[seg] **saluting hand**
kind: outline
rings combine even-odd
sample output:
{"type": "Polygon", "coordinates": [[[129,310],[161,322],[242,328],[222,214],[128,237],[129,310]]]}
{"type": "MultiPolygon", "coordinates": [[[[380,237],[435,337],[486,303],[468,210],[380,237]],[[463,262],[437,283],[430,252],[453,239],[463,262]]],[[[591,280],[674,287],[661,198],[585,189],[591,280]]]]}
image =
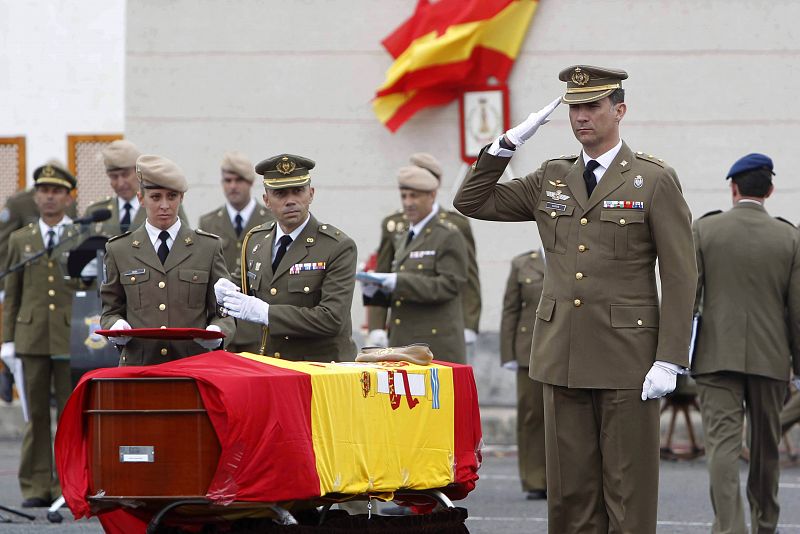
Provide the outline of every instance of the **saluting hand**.
{"type": "Polygon", "coordinates": [[[558,106],[561,102],[561,97],[558,97],[540,110],[531,114],[520,124],[508,130],[505,134],[506,139],[516,147],[520,146],[526,142],[529,138],[533,136],[540,126],[549,122],[549,116],[558,106]]]}

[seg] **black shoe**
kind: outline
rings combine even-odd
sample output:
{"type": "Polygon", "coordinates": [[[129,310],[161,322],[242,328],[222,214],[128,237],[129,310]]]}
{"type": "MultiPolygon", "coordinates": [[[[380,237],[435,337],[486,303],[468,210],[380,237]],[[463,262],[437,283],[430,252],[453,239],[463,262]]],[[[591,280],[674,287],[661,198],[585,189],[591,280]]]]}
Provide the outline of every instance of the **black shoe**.
{"type": "Polygon", "coordinates": [[[547,494],[546,490],[531,490],[526,493],[526,500],[547,500],[547,494]]]}
{"type": "Polygon", "coordinates": [[[49,501],[42,498],[35,497],[33,498],[26,499],[21,503],[22,508],[49,508],[51,504],[49,501]]]}

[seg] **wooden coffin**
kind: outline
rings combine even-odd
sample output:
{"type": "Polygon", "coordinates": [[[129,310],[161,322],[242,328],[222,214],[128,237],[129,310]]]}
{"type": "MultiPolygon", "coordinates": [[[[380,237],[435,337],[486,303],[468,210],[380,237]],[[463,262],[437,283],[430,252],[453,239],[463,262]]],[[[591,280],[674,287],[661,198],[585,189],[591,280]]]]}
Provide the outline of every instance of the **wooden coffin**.
{"type": "Polygon", "coordinates": [[[133,379],[91,379],[88,408],[84,412],[87,419],[90,471],[90,501],[117,501],[121,499],[151,500],[193,498],[204,497],[217,467],[221,447],[202,402],[195,380],[188,378],[137,378],[133,379]]]}

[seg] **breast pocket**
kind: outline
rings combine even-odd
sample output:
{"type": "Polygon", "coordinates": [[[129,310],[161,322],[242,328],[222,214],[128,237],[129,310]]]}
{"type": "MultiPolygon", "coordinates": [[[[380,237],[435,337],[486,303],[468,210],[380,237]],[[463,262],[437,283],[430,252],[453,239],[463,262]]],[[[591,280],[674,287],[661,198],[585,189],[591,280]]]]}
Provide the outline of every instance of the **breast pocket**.
{"type": "Polygon", "coordinates": [[[539,206],[540,213],[537,216],[536,220],[543,246],[548,252],[563,254],[566,252],[567,242],[572,221],[575,207],[552,202],[542,201],[539,206]]]}
{"type": "Polygon", "coordinates": [[[142,309],[142,297],[141,293],[145,283],[149,281],[150,276],[150,272],[147,271],[143,273],[135,273],[128,274],[124,273],[120,275],[120,281],[125,291],[126,299],[126,306],[136,310],[142,309]]]}
{"type": "Polygon", "coordinates": [[[291,301],[303,306],[309,307],[317,305],[321,298],[321,289],[324,279],[324,273],[315,274],[290,275],[288,282],[288,290],[291,296],[291,301]]]}
{"type": "Polygon", "coordinates": [[[645,213],[641,211],[621,210],[603,210],[600,215],[601,225],[601,240],[606,257],[617,259],[628,259],[633,256],[633,241],[637,239],[644,239],[642,233],[646,231],[645,224],[645,213]]]}
{"type": "Polygon", "coordinates": [[[188,269],[181,269],[179,272],[179,278],[183,283],[180,285],[188,289],[185,302],[189,308],[204,308],[206,305],[206,297],[209,278],[209,272],[200,270],[188,269]]]}

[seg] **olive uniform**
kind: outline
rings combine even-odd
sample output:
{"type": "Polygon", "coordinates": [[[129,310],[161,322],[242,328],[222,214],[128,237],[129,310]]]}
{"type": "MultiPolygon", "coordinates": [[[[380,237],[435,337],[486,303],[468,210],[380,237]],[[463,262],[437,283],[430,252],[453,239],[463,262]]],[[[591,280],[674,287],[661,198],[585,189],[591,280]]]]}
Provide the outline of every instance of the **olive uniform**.
{"type": "Polygon", "coordinates": [[[273,274],[272,269],[272,251],[275,243],[276,223],[272,222],[258,226],[248,233],[245,242],[247,271],[245,280],[247,293],[269,303],[269,326],[263,326],[260,353],[279,358],[297,361],[314,361],[325,362],[355,359],[356,348],[352,338],[351,309],[354,287],[357,256],[356,245],[344,232],[329,224],[320,223],[311,214],[306,225],[288,249],[273,274]]]}
{"type": "Polygon", "coordinates": [[[747,485],[747,494],[751,510],[752,532],[774,532],[778,522],[779,445],[781,433],[780,413],[786,393],[790,371],[800,375],[800,234],[792,224],[772,218],[760,203],[739,201],[730,211],[701,217],[693,227],[699,274],[696,309],[702,308],[702,327],[698,336],[692,371],[697,385],[704,427],[710,479],[711,498],[715,514],[713,532],[745,533],[746,529],[740,489],[738,460],[745,412],[749,423],[751,457],[747,485]]]}
{"type": "MultiPolygon", "coordinates": [[[[467,281],[463,288],[461,296],[464,327],[478,332],[481,309],[481,294],[479,272],[477,262],[475,242],[468,218],[455,211],[447,211],[440,206],[437,216],[441,221],[452,223],[461,233],[465,240],[467,252],[467,281]]],[[[378,248],[376,272],[390,272],[396,249],[395,244],[398,240],[398,236],[405,236],[410,226],[409,222],[402,209],[384,218],[381,224],[381,234],[380,243],[378,248]]],[[[373,313],[368,314],[369,330],[386,328],[386,313],[373,313]]],[[[381,302],[377,300],[365,299],[365,305],[380,306],[381,302]]]]}
{"type": "Polygon", "coordinates": [[[542,384],[528,377],[536,308],[541,297],[546,265],[538,251],[530,251],[513,258],[504,296],[500,333],[500,351],[501,363],[517,362],[519,366],[516,377],[517,389],[517,436],[519,471],[523,491],[532,492],[546,489],[544,416],[542,384]]]}
{"type": "MultiPolygon", "coordinates": [[[[134,328],[205,328],[209,325],[217,325],[226,336],[224,345],[231,339],[235,331],[235,323],[231,317],[218,317],[216,299],[213,286],[216,279],[229,277],[222,253],[221,238],[200,230],[193,230],[182,223],[164,264],[159,260],[144,224],[133,231],[111,238],[107,243],[101,296],[103,303],[101,325],[108,330],[117,320],[124,319],[134,328]]],[[[121,349],[120,366],[157,364],[208,351],[193,341],[173,341],[133,338],[121,349]]]]}
{"type": "MultiPolygon", "coordinates": [[[[241,254],[242,243],[247,233],[255,227],[273,220],[271,213],[267,208],[257,202],[255,207],[248,221],[244,222],[242,233],[238,236],[229,216],[228,211],[225,205],[200,217],[198,227],[203,230],[219,236],[222,242],[223,255],[227,267],[231,275],[231,280],[237,285],[241,285],[241,254]]],[[[227,348],[230,352],[258,352],[260,344],[262,330],[259,325],[248,321],[237,321],[236,335],[227,348]]]]}

